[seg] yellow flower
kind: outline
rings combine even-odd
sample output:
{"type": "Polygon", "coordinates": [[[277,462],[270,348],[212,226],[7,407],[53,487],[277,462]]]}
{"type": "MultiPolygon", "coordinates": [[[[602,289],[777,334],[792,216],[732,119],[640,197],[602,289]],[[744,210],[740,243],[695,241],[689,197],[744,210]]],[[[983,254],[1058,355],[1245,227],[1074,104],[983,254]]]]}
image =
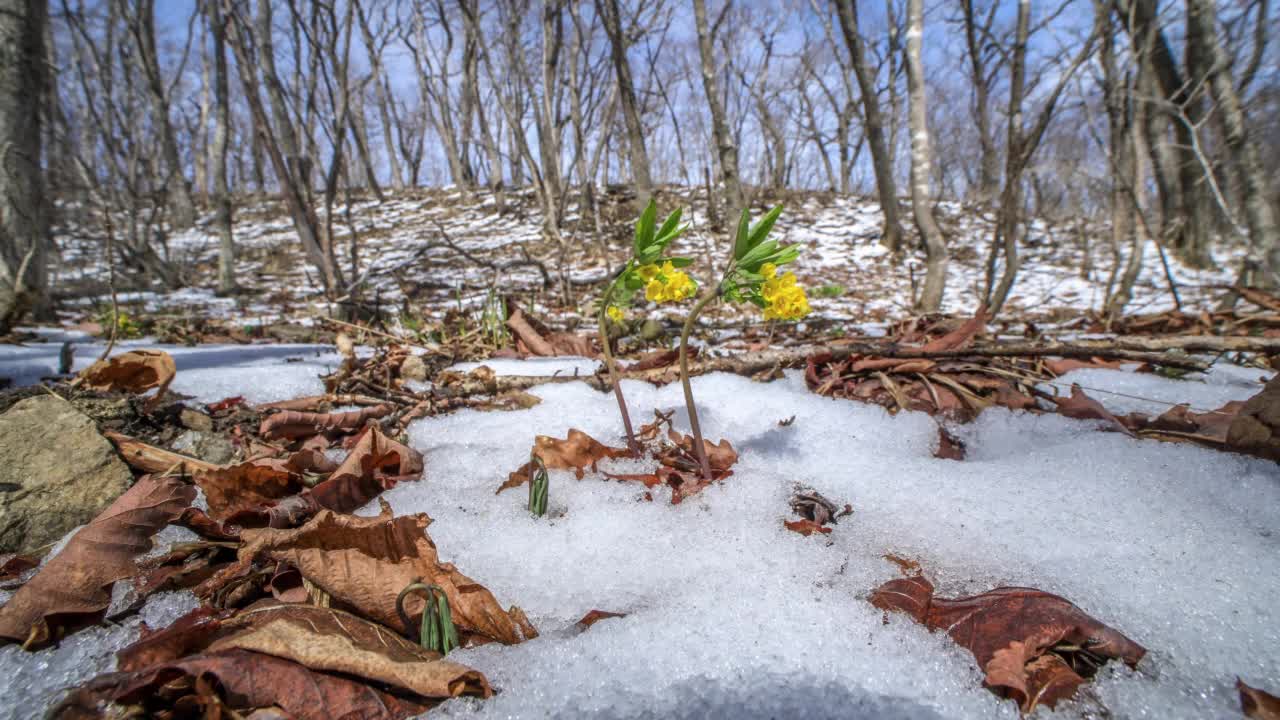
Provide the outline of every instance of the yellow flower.
{"type": "Polygon", "coordinates": [[[667,261],[662,266],[650,265],[641,266],[636,272],[646,281],[645,290],[646,299],[653,302],[659,303],[680,301],[693,295],[696,291],[696,284],[687,274],[676,269],[671,262],[667,261]]]}
{"type": "Polygon", "coordinates": [[[761,268],[761,274],[767,279],[771,279],[775,278],[777,270],[777,266],[773,263],[765,263],[761,268]]]}
{"type": "Polygon", "coordinates": [[[765,303],[765,318],[772,320],[792,320],[804,317],[811,311],[803,288],[799,286],[793,273],[787,272],[781,277],[776,277],[776,267],[767,266],[761,269],[768,272],[770,279],[766,280],[761,289],[761,296],[765,303]]]}
{"type": "Polygon", "coordinates": [[[623,313],[619,307],[610,305],[606,310],[607,316],[615,322],[622,322],[623,318],[623,313]]]}

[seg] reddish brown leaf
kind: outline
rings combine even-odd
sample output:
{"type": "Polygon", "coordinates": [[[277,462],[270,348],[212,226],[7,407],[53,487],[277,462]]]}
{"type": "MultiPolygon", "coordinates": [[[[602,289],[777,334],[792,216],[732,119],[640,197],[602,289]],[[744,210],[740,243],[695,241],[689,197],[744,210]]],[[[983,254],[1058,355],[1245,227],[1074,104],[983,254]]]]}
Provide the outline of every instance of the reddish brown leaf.
{"type": "Polygon", "coordinates": [[[135,470],[147,473],[189,473],[203,470],[207,471],[217,469],[217,465],[149,445],[136,439],[120,433],[108,430],[102,434],[112,442],[126,463],[135,470]]]}
{"type": "Polygon", "coordinates": [[[1059,414],[1076,419],[1098,419],[1106,421],[1113,428],[1128,435],[1132,436],[1133,432],[1118,418],[1107,410],[1096,400],[1086,394],[1077,384],[1072,384],[1070,397],[1050,396],[1049,399],[1057,406],[1059,414]]]}
{"type": "MultiPolygon", "coordinates": [[[[452,564],[440,562],[435,545],[425,532],[431,520],[424,513],[394,518],[385,504],[379,517],[358,517],[322,510],[301,528],[245,530],[238,561],[197,589],[197,594],[206,598],[233,581],[248,574],[255,562],[286,562],[299,569],[308,580],[360,614],[389,627],[404,629],[394,601],[401,590],[418,580],[439,585],[446,591],[455,623],[461,632],[512,645],[537,634],[518,607],[505,612],[487,589],[457,571],[452,564]]],[[[411,616],[420,615],[426,602],[416,594],[405,601],[405,611],[411,616]]]]}
{"type": "MultiPolygon", "coordinates": [[[[227,652],[198,655],[136,671],[102,674],[76,690],[50,714],[56,719],[109,718],[110,706],[139,705],[146,717],[199,717],[204,706],[216,712],[219,705],[240,713],[277,707],[293,720],[332,720],[336,718],[359,718],[363,720],[401,720],[427,711],[438,701],[421,698],[406,698],[342,676],[310,670],[300,664],[261,653],[233,650],[227,652]]],[[[205,717],[228,717],[221,714],[205,717]]]]}
{"type": "Polygon", "coordinates": [[[965,459],[967,449],[965,443],[954,436],[943,426],[939,424],[938,429],[939,443],[933,454],[934,458],[962,461],[965,459]]]}
{"type": "Polygon", "coordinates": [[[288,411],[274,413],[263,420],[258,433],[267,440],[304,438],[323,433],[338,432],[348,433],[357,431],[364,426],[367,421],[380,418],[390,414],[393,410],[392,406],[384,404],[341,413],[319,413],[288,411]]]}
{"type": "Polygon", "coordinates": [[[1044,366],[1055,375],[1060,376],[1077,369],[1091,369],[1095,368],[1120,369],[1124,364],[1119,361],[1110,361],[1098,358],[1091,358],[1083,360],[1075,358],[1045,358],[1043,362],[1044,366]]]}
{"type": "Polygon", "coordinates": [[[255,508],[302,490],[301,477],[289,470],[285,461],[261,459],[195,473],[194,480],[204,493],[208,504],[208,515],[215,520],[224,520],[238,512],[255,508]]]}
{"type": "Polygon", "coordinates": [[[312,489],[311,493],[320,507],[338,512],[349,513],[368,503],[384,490],[393,487],[400,480],[419,480],[424,469],[423,456],[417,451],[387,437],[375,427],[370,427],[360,435],[356,445],[329,478],[312,489]]]}
{"type": "Polygon", "coordinates": [[[882,556],[882,557],[898,566],[903,575],[908,577],[919,576],[922,572],[921,566],[917,561],[906,558],[893,553],[889,553],[882,556]]]}
{"type": "Polygon", "coordinates": [[[789,530],[807,537],[815,533],[826,534],[830,534],[834,529],[824,526],[812,520],[806,519],[793,521],[784,521],[784,526],[789,530]]]}
{"type": "Polygon", "coordinates": [[[628,613],[619,613],[604,611],[597,609],[592,609],[581,618],[576,624],[577,627],[584,631],[603,619],[627,617],[628,613]]]}
{"type": "Polygon", "coordinates": [[[1118,659],[1134,666],[1145,654],[1145,649],[1120,633],[1089,616],[1064,598],[1029,588],[999,588],[976,596],[951,600],[934,598],[932,584],[922,576],[889,581],[872,593],[870,602],[881,609],[903,611],[932,630],[944,629],[953,640],[971,652],[986,675],[986,684],[998,692],[1014,697],[1027,712],[1039,704],[1049,705],[1070,695],[1079,684],[1073,677],[1082,669],[1088,674],[1106,659],[1118,659]],[[1075,654],[1086,655],[1090,661],[1075,669],[1065,660],[1075,654]]]}
{"type": "Polygon", "coordinates": [[[142,636],[136,641],[116,653],[118,672],[136,672],[155,665],[170,663],[189,655],[200,653],[222,632],[223,623],[234,615],[233,611],[215,609],[204,605],[187,613],[163,629],[155,630],[145,627],[142,636]]]}
{"type": "Polygon", "coordinates": [[[14,553],[7,553],[0,555],[0,581],[9,581],[17,578],[27,571],[38,566],[39,562],[36,558],[14,553]]]}
{"type": "Polygon", "coordinates": [[[922,346],[921,350],[927,352],[934,352],[958,349],[965,347],[970,344],[976,335],[985,329],[987,318],[987,309],[985,304],[980,306],[974,316],[958,328],[940,338],[931,341],[922,346]]]}
{"type": "Polygon", "coordinates": [[[212,414],[217,414],[245,405],[245,398],[242,396],[235,396],[226,398],[222,400],[211,403],[206,406],[207,410],[212,414]]]}
{"type": "MultiPolygon", "coordinates": [[[[566,439],[562,440],[546,436],[536,436],[531,454],[537,456],[547,469],[573,470],[577,479],[582,479],[588,467],[595,472],[599,461],[611,458],[631,457],[631,453],[625,449],[606,446],[580,430],[570,429],[566,439]]],[[[501,485],[496,492],[519,486],[529,481],[534,464],[531,460],[509,475],[508,480],[501,485]]]]}
{"type": "Polygon", "coordinates": [[[1258,720],[1280,720],[1280,698],[1262,690],[1249,686],[1237,677],[1236,686],[1239,694],[1242,711],[1246,717],[1258,720]]]}
{"type": "Polygon", "coordinates": [[[111,599],[110,587],[117,581],[136,574],[134,559],[151,548],[150,536],[181,515],[195,497],[194,486],[172,477],[145,476],[77,533],[60,553],[53,558],[0,609],[0,637],[23,643],[29,648],[41,646],[53,639],[55,630],[96,615],[108,607],[111,599]]]}
{"type": "Polygon", "coordinates": [[[176,366],[171,356],[166,352],[157,350],[133,350],[95,363],[80,373],[80,380],[84,387],[92,390],[143,393],[153,388],[159,388],[154,399],[159,400],[176,374],[176,366]]]}
{"type": "MultiPolygon", "coordinates": [[[[678,361],[679,349],[663,349],[653,351],[642,356],[635,362],[625,365],[622,370],[628,373],[633,373],[664,368],[670,366],[678,361]]],[[[697,359],[700,348],[690,348],[690,360],[697,359]]]]}

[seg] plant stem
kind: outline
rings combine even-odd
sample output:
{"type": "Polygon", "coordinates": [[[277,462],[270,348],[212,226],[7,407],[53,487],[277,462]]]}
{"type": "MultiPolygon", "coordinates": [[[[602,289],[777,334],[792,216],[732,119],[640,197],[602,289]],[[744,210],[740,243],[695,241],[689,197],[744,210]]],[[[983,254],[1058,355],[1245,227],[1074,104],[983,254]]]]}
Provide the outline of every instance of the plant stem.
{"type": "Polygon", "coordinates": [[[607,329],[607,309],[616,284],[616,279],[607,289],[602,297],[598,320],[598,335],[604,357],[605,363],[619,408],[625,431],[629,450],[636,455],[640,455],[640,447],[638,442],[635,438],[628,410],[620,384],[620,380],[612,354],[607,329]]]}
{"type": "Polygon", "coordinates": [[[691,387],[688,368],[688,339],[697,317],[704,308],[719,296],[719,283],[706,292],[692,308],[684,323],[680,339],[679,358],[681,381],[693,436],[695,452],[700,464],[704,478],[708,483],[713,479],[704,444],[691,387]]]}

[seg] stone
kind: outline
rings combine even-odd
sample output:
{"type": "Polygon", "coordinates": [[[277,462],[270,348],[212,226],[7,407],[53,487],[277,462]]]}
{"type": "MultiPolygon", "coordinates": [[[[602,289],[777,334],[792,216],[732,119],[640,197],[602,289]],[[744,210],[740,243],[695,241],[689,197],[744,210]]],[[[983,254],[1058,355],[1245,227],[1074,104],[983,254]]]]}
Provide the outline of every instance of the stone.
{"type": "Polygon", "coordinates": [[[207,414],[188,408],[184,408],[180,411],[179,418],[179,422],[185,427],[191,430],[207,432],[212,431],[214,427],[212,418],[207,414]]]}
{"type": "Polygon", "coordinates": [[[170,446],[173,451],[215,464],[222,465],[231,463],[236,453],[235,447],[227,437],[219,434],[197,430],[189,430],[184,432],[175,439],[170,446]]]}
{"type": "Polygon", "coordinates": [[[86,524],[131,486],[134,477],[110,443],[100,434],[92,420],[59,397],[45,395],[21,400],[0,416],[0,552],[41,553],[75,527],[86,524]]]}
{"type": "Polygon", "coordinates": [[[401,377],[408,380],[423,381],[427,380],[427,367],[425,362],[420,355],[409,355],[403,361],[400,367],[400,373],[401,377]]]}

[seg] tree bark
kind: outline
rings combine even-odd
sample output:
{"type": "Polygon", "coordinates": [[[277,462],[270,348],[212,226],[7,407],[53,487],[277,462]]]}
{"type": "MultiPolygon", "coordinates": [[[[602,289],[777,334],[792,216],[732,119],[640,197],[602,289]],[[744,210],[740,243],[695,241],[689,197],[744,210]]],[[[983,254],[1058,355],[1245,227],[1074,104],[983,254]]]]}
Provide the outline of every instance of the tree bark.
{"type": "Polygon", "coordinates": [[[206,9],[213,40],[213,56],[214,132],[211,147],[210,167],[212,172],[215,209],[215,223],[219,236],[218,290],[222,294],[232,294],[238,289],[235,274],[235,246],[233,234],[233,210],[227,174],[227,161],[230,124],[230,105],[228,71],[226,60],[226,26],[218,2],[208,2],[206,9]]]}
{"type": "Polygon", "coordinates": [[[47,4],[44,0],[0,0],[0,335],[6,334],[31,311],[46,301],[47,289],[46,259],[49,245],[49,210],[41,162],[42,126],[39,98],[43,97],[48,76],[45,63],[45,26],[48,21],[47,4]]]}
{"type": "Polygon", "coordinates": [[[626,55],[628,43],[622,24],[621,9],[618,0],[596,0],[596,6],[610,42],[611,58],[615,73],[618,95],[627,132],[631,168],[638,195],[637,202],[642,207],[646,205],[653,189],[643,127],[640,117],[640,110],[633,84],[630,65],[626,55]]]}
{"type": "Polygon", "coordinates": [[[875,79],[867,62],[858,24],[856,0],[832,0],[836,7],[842,32],[850,55],[851,63],[860,91],[860,98],[865,124],[865,132],[870,148],[880,204],[884,218],[881,243],[895,253],[901,250],[903,232],[899,217],[897,202],[897,188],[893,173],[892,163],[885,135],[884,122],[880,109],[875,79]]]}
{"type": "Polygon", "coordinates": [[[911,192],[914,221],[925,245],[927,267],[925,283],[915,309],[924,312],[937,312],[941,307],[945,288],[948,254],[942,234],[934,216],[930,190],[931,168],[930,136],[927,118],[925,78],[922,56],[923,16],[923,0],[907,0],[906,60],[909,98],[909,122],[911,137],[911,192]]]}
{"type": "Polygon", "coordinates": [[[721,181],[725,190],[727,209],[725,216],[732,222],[745,206],[745,198],[740,180],[738,162],[738,149],[728,126],[724,106],[721,100],[714,49],[714,37],[724,13],[729,9],[727,4],[714,27],[708,24],[706,0],[693,0],[703,88],[712,123],[712,133],[716,148],[721,181]]]}

